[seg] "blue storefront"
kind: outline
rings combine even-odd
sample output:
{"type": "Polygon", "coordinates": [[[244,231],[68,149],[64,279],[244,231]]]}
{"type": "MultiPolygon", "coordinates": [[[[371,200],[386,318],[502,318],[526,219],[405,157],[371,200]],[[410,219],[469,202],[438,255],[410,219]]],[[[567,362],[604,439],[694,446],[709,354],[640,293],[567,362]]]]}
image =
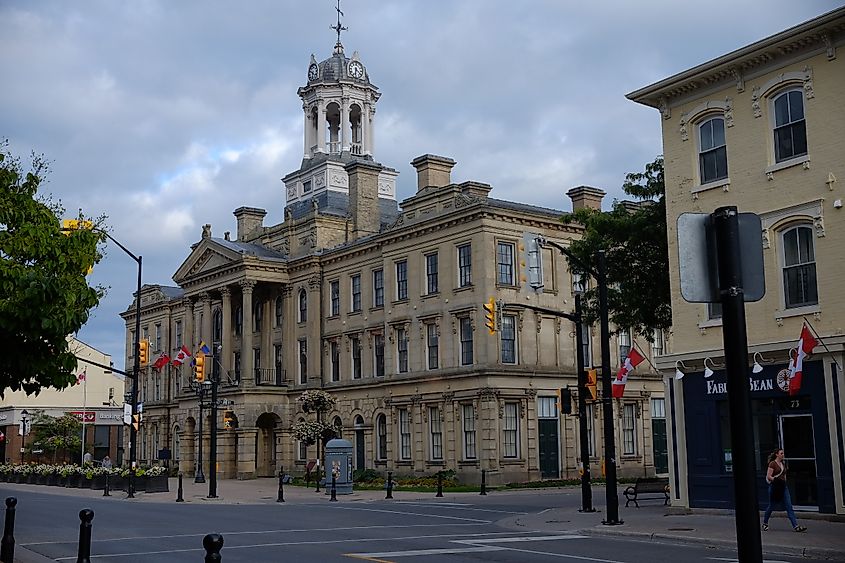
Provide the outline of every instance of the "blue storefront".
{"type": "MultiPolygon", "coordinates": [[[[767,455],[776,448],[783,448],[789,468],[789,484],[791,497],[796,508],[835,513],[834,477],[831,455],[829,415],[826,403],[824,373],[822,361],[805,362],[802,388],[796,396],[788,394],[787,365],[766,366],[760,374],[749,373],[754,443],[760,505],[764,508],[767,498],[765,478],[767,455]]],[[[684,398],[689,502],[691,507],[733,508],[732,456],[725,371],[717,371],[711,378],[705,378],[702,373],[690,374],[682,380],[684,398]]]]}

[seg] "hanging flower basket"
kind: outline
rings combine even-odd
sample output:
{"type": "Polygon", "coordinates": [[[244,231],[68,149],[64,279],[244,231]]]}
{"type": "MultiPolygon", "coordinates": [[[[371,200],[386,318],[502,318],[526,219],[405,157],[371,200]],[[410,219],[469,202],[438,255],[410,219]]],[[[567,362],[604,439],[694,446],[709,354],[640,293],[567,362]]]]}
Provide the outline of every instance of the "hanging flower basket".
{"type": "Polygon", "coordinates": [[[327,435],[334,437],[335,429],[329,423],[313,421],[300,421],[291,426],[291,431],[292,435],[295,440],[302,441],[309,445],[313,445],[319,439],[324,440],[327,435]]]}
{"type": "Polygon", "coordinates": [[[303,412],[307,413],[318,412],[327,412],[333,409],[337,402],[336,398],[322,390],[315,389],[304,391],[297,400],[300,404],[303,412]]]}

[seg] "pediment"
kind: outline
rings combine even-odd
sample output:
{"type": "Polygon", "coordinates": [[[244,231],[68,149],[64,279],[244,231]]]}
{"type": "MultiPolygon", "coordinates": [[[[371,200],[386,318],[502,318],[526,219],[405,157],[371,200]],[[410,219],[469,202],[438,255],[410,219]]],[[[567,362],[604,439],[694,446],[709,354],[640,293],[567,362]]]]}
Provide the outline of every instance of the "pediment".
{"type": "Polygon", "coordinates": [[[227,248],[211,239],[204,239],[195,247],[187,258],[177,270],[173,277],[174,281],[180,285],[194,278],[201,277],[206,273],[217,271],[228,266],[242,261],[242,255],[234,250],[227,248]]]}

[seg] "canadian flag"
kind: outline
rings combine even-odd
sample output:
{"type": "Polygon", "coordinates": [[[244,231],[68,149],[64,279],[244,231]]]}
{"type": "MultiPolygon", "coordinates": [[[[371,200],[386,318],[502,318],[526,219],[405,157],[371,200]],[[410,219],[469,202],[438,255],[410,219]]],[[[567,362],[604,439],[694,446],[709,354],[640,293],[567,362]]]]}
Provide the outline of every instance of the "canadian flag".
{"type": "Polygon", "coordinates": [[[625,360],[617,373],[615,378],[612,383],[612,396],[615,398],[622,398],[624,393],[624,389],[628,379],[629,374],[645,359],[635,348],[631,348],[625,360]]]}
{"type": "Polygon", "coordinates": [[[153,364],[153,368],[160,371],[163,367],[169,363],[171,359],[166,353],[162,352],[153,364]]]}
{"type": "Polygon", "coordinates": [[[791,359],[789,370],[789,394],[794,395],[798,393],[801,387],[802,379],[803,362],[805,358],[811,354],[818,342],[813,336],[805,322],[802,328],[797,347],[797,353],[795,358],[791,359]]]}
{"type": "Polygon", "coordinates": [[[177,366],[181,366],[181,365],[187,358],[191,356],[189,349],[183,345],[174,358],[173,357],[172,363],[177,366]]]}
{"type": "Polygon", "coordinates": [[[78,385],[83,383],[86,379],[86,371],[88,370],[83,370],[85,371],[81,372],[77,375],[77,379],[75,385],[78,385]]]}

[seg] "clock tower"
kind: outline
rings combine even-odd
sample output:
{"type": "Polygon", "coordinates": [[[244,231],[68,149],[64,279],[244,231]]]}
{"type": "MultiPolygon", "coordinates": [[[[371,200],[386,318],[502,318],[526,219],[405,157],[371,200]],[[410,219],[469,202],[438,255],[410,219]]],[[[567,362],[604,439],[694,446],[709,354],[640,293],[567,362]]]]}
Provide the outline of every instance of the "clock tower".
{"type": "MultiPolygon", "coordinates": [[[[312,54],[307,70],[307,84],[298,89],[304,114],[304,136],[303,157],[300,169],[284,177],[287,205],[317,198],[317,204],[326,199],[317,197],[330,192],[348,194],[349,182],[344,166],[356,160],[374,163],[374,128],[376,104],[381,94],[370,81],[367,70],[356,51],[349,58],[345,54],[340,39],[340,30],[344,29],[338,24],[338,40],[330,57],[319,63],[312,54]]],[[[382,166],[378,176],[378,197],[395,201],[397,171],[382,166]]]]}

